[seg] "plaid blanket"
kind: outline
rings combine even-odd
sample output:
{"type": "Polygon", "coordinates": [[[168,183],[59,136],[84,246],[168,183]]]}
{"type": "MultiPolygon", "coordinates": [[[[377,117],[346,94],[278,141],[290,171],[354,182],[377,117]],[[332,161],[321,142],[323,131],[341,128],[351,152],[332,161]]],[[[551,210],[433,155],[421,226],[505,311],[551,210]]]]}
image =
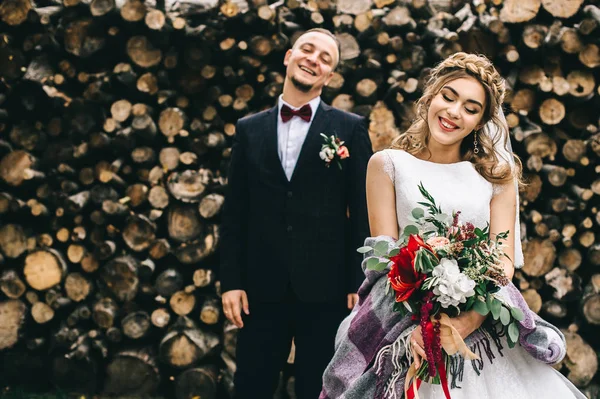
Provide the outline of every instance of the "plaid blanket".
{"type": "MultiPolygon", "coordinates": [[[[409,363],[409,357],[406,352],[407,342],[416,325],[409,314],[402,318],[399,313],[393,311],[394,296],[386,292],[388,269],[382,271],[366,270],[366,260],[373,256],[372,252],[365,254],[362,267],[366,277],[359,290],[359,302],[348,317],[341,324],[335,340],[336,351],[323,376],[323,388],[319,399],[349,398],[401,398],[404,394],[404,382],[409,363]]],[[[499,292],[503,298],[523,311],[525,318],[520,324],[520,344],[527,352],[540,361],[550,364],[559,362],[566,355],[566,346],[564,337],[558,329],[545,321],[530,310],[517,288],[511,283],[499,292]]],[[[479,355],[482,360],[472,360],[472,367],[480,370],[484,367],[483,355],[487,356],[491,364],[496,355],[502,355],[503,346],[499,335],[491,325],[487,328],[481,328],[469,336],[465,341],[472,351],[479,355]]],[[[462,380],[462,371],[465,366],[463,357],[456,355],[451,358],[448,370],[451,387],[455,387],[458,380],[462,380]]],[[[368,237],[364,245],[373,247],[377,241],[386,241],[391,248],[395,240],[389,236],[368,237]]]]}

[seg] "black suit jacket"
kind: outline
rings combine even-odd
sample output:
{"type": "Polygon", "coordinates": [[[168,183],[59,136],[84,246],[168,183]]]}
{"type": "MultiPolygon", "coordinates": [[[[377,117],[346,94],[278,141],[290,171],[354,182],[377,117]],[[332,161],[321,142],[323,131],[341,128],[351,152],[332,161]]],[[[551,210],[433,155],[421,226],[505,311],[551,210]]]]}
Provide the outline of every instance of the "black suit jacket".
{"type": "Polygon", "coordinates": [[[356,292],[364,276],[360,268],[361,256],[355,251],[369,234],[365,184],[367,164],[372,152],[365,119],[329,106],[321,101],[302,147],[291,181],[287,180],[278,155],[277,122],[277,107],[240,119],[237,124],[228,178],[228,191],[225,201],[220,232],[221,259],[220,276],[223,292],[235,289],[245,289],[250,301],[273,302],[283,299],[289,284],[302,302],[324,302],[342,300],[348,293],[356,292]],[[324,140],[320,133],[337,135],[349,149],[350,157],[342,161],[342,170],[333,162],[329,168],[319,156],[324,140]]]}

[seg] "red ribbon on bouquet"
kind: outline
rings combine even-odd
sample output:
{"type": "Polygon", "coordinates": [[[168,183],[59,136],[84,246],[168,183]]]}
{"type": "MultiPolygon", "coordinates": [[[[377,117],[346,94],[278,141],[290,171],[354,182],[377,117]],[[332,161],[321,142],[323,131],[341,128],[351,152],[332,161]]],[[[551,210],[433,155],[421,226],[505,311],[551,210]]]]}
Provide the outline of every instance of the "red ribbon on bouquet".
{"type": "MultiPolygon", "coordinates": [[[[428,356],[429,368],[429,373],[432,378],[438,372],[440,376],[440,380],[446,399],[451,399],[448,385],[447,376],[440,338],[440,321],[436,320],[436,325],[429,319],[421,321],[422,333],[426,352],[428,356]]],[[[416,375],[417,370],[413,362],[406,377],[408,383],[414,374],[412,388],[406,393],[406,383],[405,386],[406,399],[413,399],[418,396],[417,392],[422,382],[416,375]]],[[[441,318],[438,315],[437,319],[441,318]]]]}

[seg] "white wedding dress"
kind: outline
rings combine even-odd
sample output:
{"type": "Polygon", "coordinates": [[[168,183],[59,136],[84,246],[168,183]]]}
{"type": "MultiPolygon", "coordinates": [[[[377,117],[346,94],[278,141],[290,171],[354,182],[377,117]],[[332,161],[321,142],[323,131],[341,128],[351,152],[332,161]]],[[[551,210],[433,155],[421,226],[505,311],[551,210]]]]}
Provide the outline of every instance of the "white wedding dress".
{"type": "MultiPolygon", "coordinates": [[[[446,164],[439,164],[419,159],[401,150],[387,149],[374,156],[384,157],[384,169],[392,181],[395,187],[398,221],[400,228],[412,223],[408,218],[415,207],[423,207],[417,203],[424,200],[418,189],[421,182],[444,212],[461,211],[460,218],[463,222],[470,222],[479,227],[484,227],[490,220],[490,202],[495,192],[493,185],[484,179],[468,161],[446,164]]],[[[481,356],[483,363],[481,369],[476,371],[470,361],[464,362],[464,372],[450,391],[451,399],[553,399],[586,398],[570,381],[552,367],[535,359],[519,345],[511,349],[507,345],[505,338],[501,338],[503,347],[501,356],[495,346],[491,345],[494,351],[492,362],[486,355],[481,356]]],[[[433,385],[423,382],[418,392],[421,399],[445,399],[441,385],[433,385]]]]}

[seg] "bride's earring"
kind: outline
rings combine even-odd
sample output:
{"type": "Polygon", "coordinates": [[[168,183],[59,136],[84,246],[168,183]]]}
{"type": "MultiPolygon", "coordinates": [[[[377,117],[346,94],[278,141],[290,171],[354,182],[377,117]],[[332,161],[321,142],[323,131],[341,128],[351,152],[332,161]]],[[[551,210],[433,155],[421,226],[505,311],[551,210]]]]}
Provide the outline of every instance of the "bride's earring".
{"type": "Polygon", "coordinates": [[[479,152],[477,136],[477,131],[475,131],[474,134],[474,140],[473,144],[474,148],[473,150],[474,154],[478,154],[479,152]]]}

